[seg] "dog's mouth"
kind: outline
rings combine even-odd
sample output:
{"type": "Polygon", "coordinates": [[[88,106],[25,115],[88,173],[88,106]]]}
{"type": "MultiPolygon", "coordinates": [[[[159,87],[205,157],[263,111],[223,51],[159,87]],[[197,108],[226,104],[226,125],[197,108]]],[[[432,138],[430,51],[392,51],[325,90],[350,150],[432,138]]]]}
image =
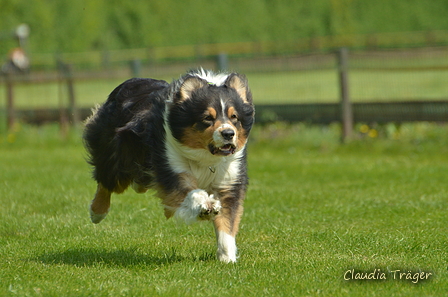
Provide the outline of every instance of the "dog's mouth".
{"type": "Polygon", "coordinates": [[[236,149],[236,147],[234,144],[228,143],[229,144],[225,144],[219,147],[217,147],[212,144],[209,145],[209,149],[212,154],[214,155],[218,155],[227,156],[235,153],[236,149]]]}

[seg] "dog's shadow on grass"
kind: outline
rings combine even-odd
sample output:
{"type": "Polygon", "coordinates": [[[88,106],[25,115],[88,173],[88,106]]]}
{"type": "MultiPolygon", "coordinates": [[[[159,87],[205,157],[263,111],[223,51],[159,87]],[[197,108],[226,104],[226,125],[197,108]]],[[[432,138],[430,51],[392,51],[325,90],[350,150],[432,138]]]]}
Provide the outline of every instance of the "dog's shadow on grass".
{"type": "Polygon", "coordinates": [[[160,266],[173,264],[178,262],[189,261],[198,261],[207,262],[215,259],[213,254],[204,254],[198,257],[193,256],[187,257],[178,254],[174,249],[166,252],[162,252],[158,255],[141,253],[134,249],[123,249],[111,251],[106,249],[89,249],[82,248],[78,249],[70,249],[65,251],[46,253],[31,260],[48,265],[61,265],[61,264],[77,266],[77,267],[88,266],[101,266],[101,265],[117,267],[150,266],[160,266]]]}

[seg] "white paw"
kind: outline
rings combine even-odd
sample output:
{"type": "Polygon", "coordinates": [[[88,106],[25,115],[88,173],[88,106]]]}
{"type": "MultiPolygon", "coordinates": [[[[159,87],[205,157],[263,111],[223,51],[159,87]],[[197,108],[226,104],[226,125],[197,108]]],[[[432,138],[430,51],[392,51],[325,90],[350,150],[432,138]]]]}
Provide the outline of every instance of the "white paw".
{"type": "Polygon", "coordinates": [[[204,220],[209,220],[211,219],[219,213],[221,209],[221,204],[219,200],[214,200],[214,195],[210,195],[209,198],[204,203],[200,204],[200,211],[198,217],[199,219],[204,220]]]}
{"type": "Polygon", "coordinates": [[[92,223],[97,224],[99,223],[107,216],[108,212],[102,214],[98,214],[94,213],[90,206],[89,210],[90,212],[90,218],[92,222],[92,223]]]}
{"type": "Polygon", "coordinates": [[[185,199],[175,213],[174,216],[184,221],[189,224],[197,220],[209,220],[219,213],[221,209],[221,205],[219,200],[214,199],[214,195],[210,195],[204,190],[197,189],[189,192],[185,199]]]}
{"type": "Polygon", "coordinates": [[[217,234],[217,241],[218,247],[217,256],[219,260],[225,263],[235,263],[237,259],[236,255],[237,251],[236,243],[235,241],[235,237],[232,236],[220,230],[217,234]]]}

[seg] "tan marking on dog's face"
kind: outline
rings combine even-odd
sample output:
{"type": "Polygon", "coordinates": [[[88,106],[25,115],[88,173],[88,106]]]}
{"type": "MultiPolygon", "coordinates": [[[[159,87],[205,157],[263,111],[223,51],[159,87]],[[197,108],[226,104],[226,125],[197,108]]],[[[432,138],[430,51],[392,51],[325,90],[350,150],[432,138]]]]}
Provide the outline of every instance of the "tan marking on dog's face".
{"type": "Polygon", "coordinates": [[[217,118],[217,111],[212,107],[208,107],[207,109],[208,115],[206,112],[205,116],[209,115],[210,116],[214,119],[213,120],[217,118]]]}
{"type": "Polygon", "coordinates": [[[244,147],[244,145],[245,145],[247,141],[247,137],[243,134],[245,133],[238,132],[239,138],[238,136],[237,143],[237,147],[240,148],[244,147]]]}
{"type": "Polygon", "coordinates": [[[185,145],[191,148],[196,149],[207,149],[208,145],[213,141],[213,135],[214,131],[218,129],[221,125],[221,121],[216,121],[215,123],[207,128],[203,131],[196,130],[196,124],[192,127],[185,129],[181,142],[185,145]]]}
{"type": "Polygon", "coordinates": [[[243,147],[246,143],[247,141],[247,137],[245,132],[241,124],[237,121],[239,121],[239,116],[236,110],[233,106],[232,106],[228,108],[227,115],[232,125],[233,126],[237,136],[237,142],[236,144],[238,148],[239,148],[243,147]]]}
{"type": "Polygon", "coordinates": [[[240,122],[239,121],[239,116],[237,112],[233,106],[232,106],[228,108],[227,115],[230,121],[236,132],[237,137],[236,141],[237,143],[236,144],[238,148],[242,148],[246,143],[247,141],[247,137],[245,132],[240,122]]]}
{"type": "Polygon", "coordinates": [[[232,106],[231,105],[228,109],[227,114],[228,119],[233,122],[238,119],[238,115],[234,107],[232,106]]]}

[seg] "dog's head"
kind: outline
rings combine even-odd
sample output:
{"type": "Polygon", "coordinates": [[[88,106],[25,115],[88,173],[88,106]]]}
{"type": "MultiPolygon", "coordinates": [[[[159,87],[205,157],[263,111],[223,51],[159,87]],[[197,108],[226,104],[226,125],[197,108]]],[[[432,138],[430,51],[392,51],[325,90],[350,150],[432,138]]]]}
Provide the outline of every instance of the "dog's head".
{"type": "Polygon", "coordinates": [[[169,125],[173,135],[182,145],[194,149],[204,149],[217,156],[229,156],[245,147],[254,119],[254,110],[251,93],[246,78],[242,75],[234,73],[227,75],[216,75],[209,73],[201,72],[197,73],[191,73],[182,78],[173,99],[169,114],[169,125]]]}

